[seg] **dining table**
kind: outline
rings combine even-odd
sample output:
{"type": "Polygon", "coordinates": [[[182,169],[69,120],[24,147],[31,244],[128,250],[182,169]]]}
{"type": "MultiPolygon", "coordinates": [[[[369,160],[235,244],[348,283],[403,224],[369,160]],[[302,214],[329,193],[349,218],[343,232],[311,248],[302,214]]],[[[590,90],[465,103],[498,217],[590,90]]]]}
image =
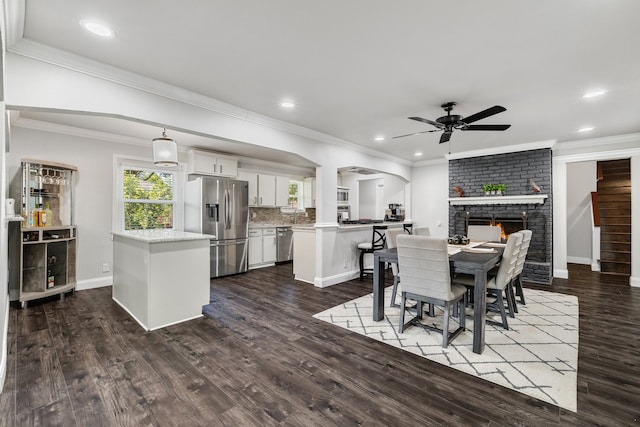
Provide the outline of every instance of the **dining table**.
{"type": "MultiPolygon", "coordinates": [[[[484,351],[485,341],[486,297],[487,273],[499,264],[502,257],[503,248],[499,245],[493,245],[492,251],[450,250],[449,258],[451,274],[460,273],[470,274],[474,276],[474,300],[473,323],[473,352],[480,354],[484,351]]],[[[384,295],[386,263],[398,263],[397,248],[385,248],[374,252],[373,295],[374,299],[373,310],[373,321],[379,321],[384,319],[384,295]]],[[[476,242],[474,246],[481,247],[483,242],[476,242]]]]}

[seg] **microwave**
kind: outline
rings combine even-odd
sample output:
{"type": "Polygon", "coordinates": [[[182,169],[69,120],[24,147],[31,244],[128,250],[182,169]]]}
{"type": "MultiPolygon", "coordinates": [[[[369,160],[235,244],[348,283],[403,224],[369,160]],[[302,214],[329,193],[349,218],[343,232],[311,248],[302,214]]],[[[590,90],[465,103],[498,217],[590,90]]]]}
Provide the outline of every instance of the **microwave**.
{"type": "Polygon", "coordinates": [[[337,187],[337,204],[340,205],[349,205],[349,187],[339,187],[341,186],[337,187]]]}

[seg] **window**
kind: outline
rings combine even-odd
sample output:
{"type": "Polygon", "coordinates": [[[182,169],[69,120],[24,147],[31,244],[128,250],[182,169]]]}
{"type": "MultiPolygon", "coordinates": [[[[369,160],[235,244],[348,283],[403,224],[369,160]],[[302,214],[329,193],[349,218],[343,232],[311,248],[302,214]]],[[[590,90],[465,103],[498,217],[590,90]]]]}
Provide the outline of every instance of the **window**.
{"type": "Polygon", "coordinates": [[[289,182],[289,191],[288,206],[290,209],[294,209],[298,211],[304,211],[303,200],[303,181],[291,180],[289,182]]]}
{"type": "Polygon", "coordinates": [[[121,159],[117,163],[115,189],[116,203],[114,203],[114,230],[174,229],[181,229],[180,199],[177,190],[182,179],[178,171],[156,168],[152,163],[132,160],[121,159]]]}
{"type": "Polygon", "coordinates": [[[143,229],[173,229],[174,205],[174,173],[162,171],[134,169],[123,168],[123,204],[124,230],[143,229]]]}

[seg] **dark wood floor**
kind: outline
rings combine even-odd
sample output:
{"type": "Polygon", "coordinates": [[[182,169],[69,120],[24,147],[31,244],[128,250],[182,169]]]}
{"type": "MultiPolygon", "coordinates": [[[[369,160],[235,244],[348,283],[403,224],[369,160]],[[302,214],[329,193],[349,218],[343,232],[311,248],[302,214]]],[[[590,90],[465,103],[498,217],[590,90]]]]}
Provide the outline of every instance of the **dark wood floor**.
{"type": "Polygon", "coordinates": [[[573,413],[317,320],[311,315],[371,291],[371,281],[354,281],[322,289],[293,280],[290,264],[211,281],[211,304],[206,307],[206,317],[153,332],[144,332],[111,298],[111,287],[77,292],[62,301],[51,301],[24,309],[10,309],[7,379],[0,400],[1,426],[55,425],[76,426],[184,426],[199,425],[260,426],[363,425],[367,426],[436,425],[640,425],[640,290],[589,271],[587,267],[571,266],[569,280],[554,280],[553,291],[578,295],[580,307],[580,334],[578,380],[578,413],[573,413]]]}

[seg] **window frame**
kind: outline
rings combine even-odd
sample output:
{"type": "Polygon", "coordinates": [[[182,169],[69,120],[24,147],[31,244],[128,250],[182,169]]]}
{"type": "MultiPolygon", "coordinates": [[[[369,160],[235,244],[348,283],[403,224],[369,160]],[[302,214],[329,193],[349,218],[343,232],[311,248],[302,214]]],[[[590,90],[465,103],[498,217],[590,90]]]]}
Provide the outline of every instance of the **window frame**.
{"type": "Polygon", "coordinates": [[[124,207],[126,202],[158,204],[173,204],[173,227],[165,230],[183,230],[183,191],[185,179],[184,172],[184,166],[181,164],[174,168],[164,168],[156,166],[151,160],[147,159],[114,155],[114,165],[113,169],[114,183],[112,226],[113,232],[126,232],[124,219],[125,213],[124,207]],[[148,201],[145,199],[124,199],[124,171],[131,169],[166,173],[170,173],[174,175],[173,184],[173,201],[166,200],[148,201]]]}
{"type": "MultiPolygon", "coordinates": [[[[289,178],[289,187],[293,181],[294,182],[297,183],[297,188],[298,190],[296,194],[297,205],[298,207],[294,209],[288,205],[285,209],[297,212],[305,212],[304,201],[304,183],[302,179],[295,179],[289,178]]],[[[289,193],[288,200],[289,200],[291,196],[289,193]]]]}

